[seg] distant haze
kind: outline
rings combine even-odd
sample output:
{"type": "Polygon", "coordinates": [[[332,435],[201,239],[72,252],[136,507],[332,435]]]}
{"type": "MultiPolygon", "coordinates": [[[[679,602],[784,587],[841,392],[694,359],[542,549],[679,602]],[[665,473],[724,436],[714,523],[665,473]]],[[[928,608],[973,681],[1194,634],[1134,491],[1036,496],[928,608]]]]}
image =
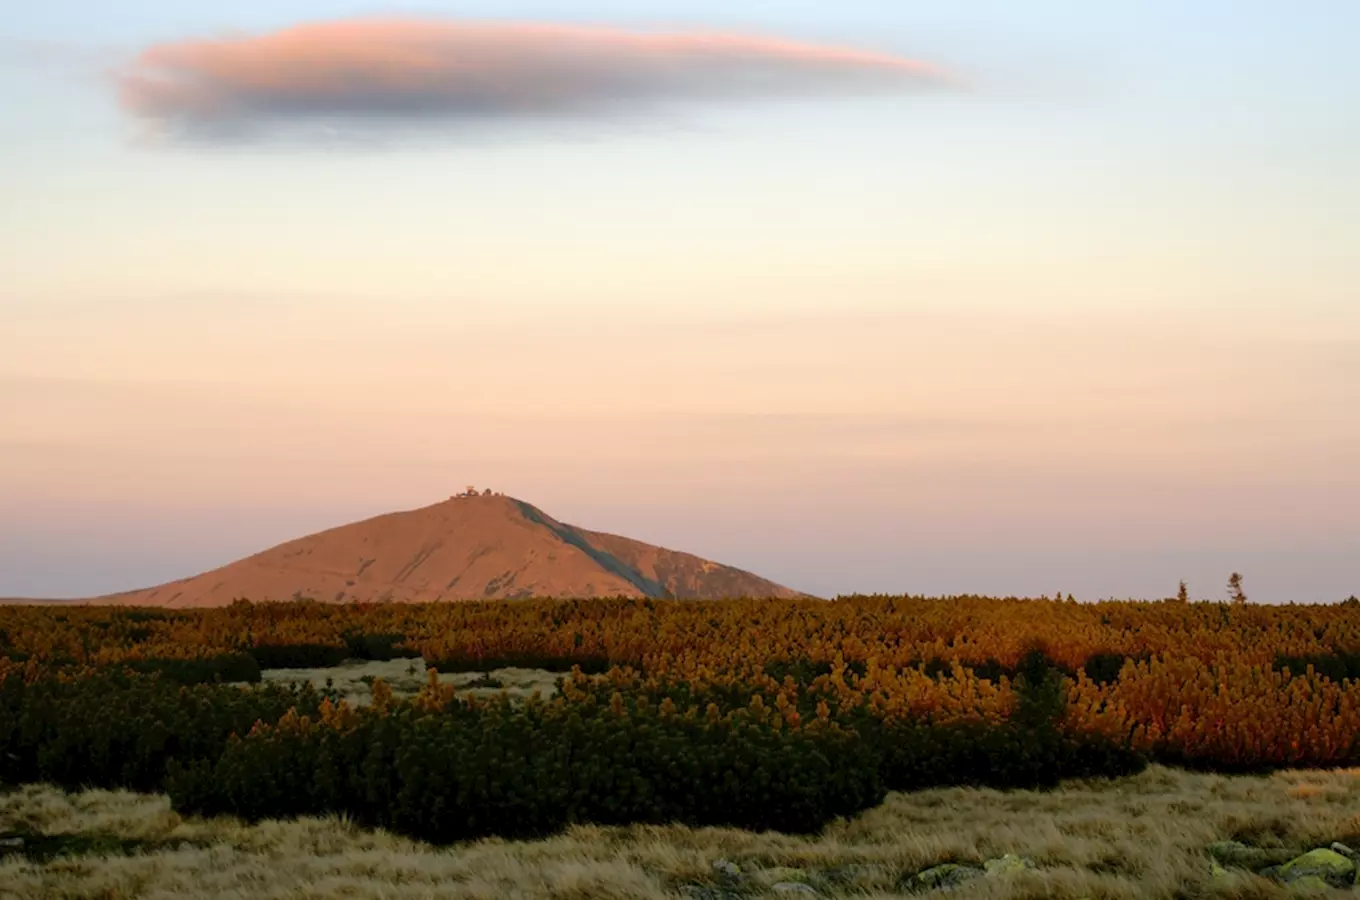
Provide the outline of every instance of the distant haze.
{"type": "Polygon", "coordinates": [[[47,2],[13,5],[0,28],[0,596],[88,596],[163,583],[346,521],[439,501],[471,483],[528,499],[564,521],[692,552],[821,596],[853,591],[1162,597],[1186,579],[1194,596],[1219,598],[1236,570],[1253,601],[1335,601],[1360,591],[1360,142],[1360,5],[1231,3],[908,3],[646,4],[601,0],[423,2],[416,29],[351,34],[354,8],[328,0],[245,0],[232,4],[47,2]]]}

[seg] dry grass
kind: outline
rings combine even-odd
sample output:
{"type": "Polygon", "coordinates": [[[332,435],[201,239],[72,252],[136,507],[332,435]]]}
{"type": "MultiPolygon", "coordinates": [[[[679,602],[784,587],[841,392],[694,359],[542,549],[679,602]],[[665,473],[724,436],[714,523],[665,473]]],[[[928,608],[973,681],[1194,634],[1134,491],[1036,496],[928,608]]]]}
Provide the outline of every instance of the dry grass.
{"type": "Polygon", "coordinates": [[[1142,775],[1112,783],[1071,784],[1051,793],[951,789],[892,795],[883,806],[808,838],[720,829],[579,827],[547,840],[529,842],[483,841],[442,850],[327,818],[246,826],[229,819],[181,820],[164,797],[97,791],[71,795],[37,786],[0,796],[0,830],[69,835],[104,833],[156,843],[142,853],[70,857],[38,863],[13,855],[0,862],[0,897],[6,900],[164,898],[496,898],[554,898],[560,900],[675,898],[687,884],[716,886],[713,862],[732,859],[747,873],[741,896],[771,895],[771,882],[802,874],[825,897],[900,897],[899,879],[943,861],[977,862],[1009,852],[1029,856],[1040,866],[1032,872],[968,882],[950,896],[965,898],[1259,898],[1297,896],[1293,890],[1244,872],[1213,878],[1204,847],[1215,840],[1235,838],[1288,855],[1328,843],[1360,839],[1360,772],[1284,773],[1269,777],[1221,777],[1155,768],[1142,775]]]}
{"type": "MultiPolygon", "coordinates": [[[[382,679],[398,695],[410,695],[418,692],[426,683],[426,664],[421,658],[384,661],[350,661],[335,667],[270,669],[261,672],[263,681],[287,684],[309,683],[318,688],[326,687],[327,682],[353,705],[365,705],[371,701],[371,684],[374,679],[382,679]]],[[[493,696],[504,692],[515,698],[524,699],[539,691],[546,699],[555,693],[555,683],[560,674],[537,669],[503,668],[486,673],[472,672],[439,673],[440,683],[453,685],[465,694],[481,697],[493,696]],[[500,686],[478,686],[488,679],[500,686]]]]}

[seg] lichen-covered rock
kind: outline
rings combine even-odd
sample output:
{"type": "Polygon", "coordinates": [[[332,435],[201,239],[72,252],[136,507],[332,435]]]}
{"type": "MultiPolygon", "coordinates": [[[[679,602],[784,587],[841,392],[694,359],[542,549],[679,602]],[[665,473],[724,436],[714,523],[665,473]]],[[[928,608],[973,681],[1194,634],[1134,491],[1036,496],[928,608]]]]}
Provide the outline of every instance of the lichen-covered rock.
{"type": "Polygon", "coordinates": [[[1210,875],[1214,878],[1223,878],[1231,875],[1231,871],[1215,860],[1211,860],[1210,865],[1210,875]]]}
{"type": "Polygon", "coordinates": [[[1248,845],[1236,840],[1225,840],[1211,843],[1205,848],[1207,852],[1216,859],[1226,862],[1230,858],[1244,852],[1253,851],[1248,845]]]}
{"type": "Polygon", "coordinates": [[[904,887],[917,891],[938,890],[949,890],[978,877],[985,876],[985,870],[977,867],[951,863],[945,863],[924,870],[907,879],[904,887]]]}
{"type": "Polygon", "coordinates": [[[680,893],[689,900],[736,900],[742,895],[735,890],[740,888],[743,877],[742,870],[737,864],[725,859],[718,859],[711,865],[716,884],[693,884],[685,885],[680,888],[680,893]]]}
{"type": "Polygon", "coordinates": [[[725,859],[719,859],[713,863],[712,867],[715,873],[720,876],[725,878],[734,880],[740,878],[742,873],[740,867],[736,864],[725,859]]]}
{"type": "Polygon", "coordinates": [[[1315,878],[1320,879],[1328,885],[1335,886],[1347,886],[1354,883],[1356,868],[1355,863],[1335,850],[1320,848],[1308,852],[1279,867],[1279,876],[1282,881],[1298,886],[1305,886],[1303,882],[1315,878]]]}
{"type": "Polygon", "coordinates": [[[1032,860],[1012,854],[1006,854],[1001,857],[985,861],[983,865],[986,875],[992,877],[1000,877],[1036,868],[1032,860]]]}
{"type": "Polygon", "coordinates": [[[798,882],[779,882],[772,885],[772,890],[778,894],[814,897],[818,897],[822,896],[816,890],[806,883],[798,882]]]}
{"type": "Polygon", "coordinates": [[[1327,879],[1317,875],[1306,875],[1292,880],[1288,882],[1289,886],[1294,890],[1314,892],[1312,891],[1330,891],[1333,886],[1327,879]]]}
{"type": "Polygon", "coordinates": [[[1273,864],[1283,861],[1279,853],[1249,846],[1236,840],[1214,842],[1205,849],[1213,859],[1224,866],[1246,869],[1257,872],[1273,864]]]}

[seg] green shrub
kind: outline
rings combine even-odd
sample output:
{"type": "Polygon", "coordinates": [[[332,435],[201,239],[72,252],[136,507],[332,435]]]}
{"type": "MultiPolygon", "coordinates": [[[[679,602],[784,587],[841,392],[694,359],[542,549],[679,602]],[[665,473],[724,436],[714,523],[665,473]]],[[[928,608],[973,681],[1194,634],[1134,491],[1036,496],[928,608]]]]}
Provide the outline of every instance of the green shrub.
{"type": "Polygon", "coordinates": [[[1053,787],[1063,778],[1108,777],[1135,773],[1145,768],[1148,761],[1140,754],[1101,735],[1067,735],[1058,728],[1064,709],[1064,673],[1038,651],[1031,651],[1016,665],[1014,686],[1019,698],[1015,713],[1005,722],[963,722],[933,725],[915,722],[881,723],[865,715],[855,725],[861,732],[878,734],[875,742],[882,748],[881,766],[885,783],[890,790],[912,790],[941,785],[964,785],[1009,788],[1053,787]]]}
{"type": "Polygon", "coordinates": [[[341,665],[350,655],[349,648],[344,645],[310,644],[262,644],[250,648],[249,653],[257,661],[259,668],[263,670],[287,668],[326,668],[341,665]]]}
{"type": "Polygon", "coordinates": [[[200,814],[229,813],[251,819],[334,813],[431,841],[544,834],[576,822],[610,824],[675,822],[805,832],[878,803],[886,790],[966,783],[1005,788],[1052,785],[1062,777],[1123,774],[1142,768],[1141,757],[1102,738],[1065,735],[1057,727],[1063,711],[1064,676],[1037,652],[1016,666],[1017,709],[1009,721],[941,723],[879,720],[860,707],[837,711],[815,683],[797,695],[802,726],[792,727],[763,690],[738,682],[718,685],[636,680],[625,671],[601,678],[572,677],[569,691],[551,702],[420,697],[351,711],[322,706],[327,696],[308,687],[187,685],[171,680],[172,667],[145,674],[121,668],[72,670],[0,669],[0,777],[10,782],[45,781],[71,788],[90,786],[169,791],[177,809],[200,814]]]}
{"type": "Polygon", "coordinates": [[[1288,670],[1295,675],[1301,675],[1311,666],[1316,673],[1338,683],[1348,679],[1353,680],[1360,679],[1360,653],[1338,652],[1305,656],[1278,655],[1274,662],[1274,668],[1279,671],[1288,670]]]}
{"type": "Polygon", "coordinates": [[[445,842],[489,835],[522,836],[545,834],[577,821],[606,824],[678,822],[800,832],[816,830],[836,816],[849,815],[880,802],[884,794],[875,751],[856,733],[835,728],[789,731],[753,721],[742,713],[716,720],[631,709],[622,714],[589,705],[454,702],[442,712],[424,713],[407,703],[386,714],[365,710],[356,726],[344,729],[291,719],[229,742],[217,764],[178,771],[168,784],[176,808],[195,813],[229,813],[249,819],[335,812],[426,840],[445,842]]]}
{"type": "Polygon", "coordinates": [[[129,670],[145,674],[159,674],[166,679],[184,685],[224,682],[237,682],[256,683],[261,680],[261,668],[252,654],[238,653],[221,655],[205,659],[157,659],[129,660],[120,664],[129,670]]]}
{"type": "Polygon", "coordinates": [[[169,761],[216,760],[231,734],[247,732],[258,721],[276,722],[289,708],[319,709],[322,696],[308,687],[288,688],[272,685],[249,689],[205,684],[185,687],[157,674],[141,674],[119,668],[71,673],[47,673],[27,681],[16,671],[0,677],[0,781],[7,783],[48,782],[69,788],[96,787],[157,790],[162,786],[169,761]]]}
{"type": "Polygon", "coordinates": [[[392,633],[382,634],[368,634],[357,632],[349,632],[345,636],[349,658],[363,660],[386,661],[398,658],[417,658],[421,655],[418,650],[404,645],[406,640],[405,635],[392,633]]]}

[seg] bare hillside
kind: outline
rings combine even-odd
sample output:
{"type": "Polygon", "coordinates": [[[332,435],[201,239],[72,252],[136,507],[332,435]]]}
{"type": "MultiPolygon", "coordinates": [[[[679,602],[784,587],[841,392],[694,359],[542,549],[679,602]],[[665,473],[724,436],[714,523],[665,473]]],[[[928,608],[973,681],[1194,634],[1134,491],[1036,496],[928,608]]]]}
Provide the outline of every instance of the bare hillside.
{"type": "Polygon", "coordinates": [[[209,572],[152,588],[99,598],[93,602],[180,607],[225,605],[235,599],[284,600],[304,597],[330,602],[445,601],[494,598],[628,596],[662,598],[711,598],[737,596],[790,597],[799,593],[748,573],[690,555],[563,524],[530,504],[502,495],[458,496],[432,506],[380,516],[299,538],[209,572]]]}

